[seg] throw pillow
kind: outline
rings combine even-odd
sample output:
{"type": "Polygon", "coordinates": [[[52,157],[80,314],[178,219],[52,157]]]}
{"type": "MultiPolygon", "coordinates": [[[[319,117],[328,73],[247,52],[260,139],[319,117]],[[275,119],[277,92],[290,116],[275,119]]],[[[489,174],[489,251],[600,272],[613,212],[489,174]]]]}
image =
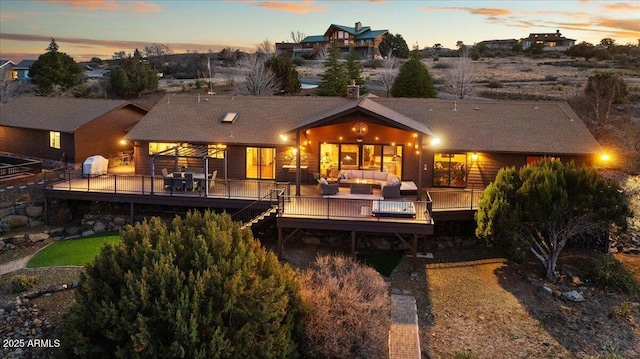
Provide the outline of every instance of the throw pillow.
{"type": "Polygon", "coordinates": [[[321,178],[320,180],[321,184],[326,185],[328,184],[327,180],[325,178],[321,178]]]}

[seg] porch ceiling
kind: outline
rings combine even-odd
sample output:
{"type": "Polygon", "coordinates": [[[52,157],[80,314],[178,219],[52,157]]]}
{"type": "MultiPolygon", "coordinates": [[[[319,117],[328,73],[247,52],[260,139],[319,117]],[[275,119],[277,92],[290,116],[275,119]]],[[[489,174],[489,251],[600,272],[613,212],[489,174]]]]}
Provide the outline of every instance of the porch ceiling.
{"type": "MultiPolygon", "coordinates": [[[[207,145],[179,145],[159,152],[152,155],[154,157],[159,156],[172,157],[195,158],[211,158],[210,150],[207,145]]],[[[213,151],[225,151],[220,149],[211,149],[213,151]]]]}

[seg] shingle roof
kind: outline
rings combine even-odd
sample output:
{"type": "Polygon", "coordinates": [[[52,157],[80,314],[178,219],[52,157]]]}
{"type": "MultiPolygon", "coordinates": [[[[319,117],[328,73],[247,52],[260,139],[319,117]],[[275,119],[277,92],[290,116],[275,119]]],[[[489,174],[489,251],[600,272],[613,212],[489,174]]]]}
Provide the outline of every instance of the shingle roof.
{"type": "Polygon", "coordinates": [[[440,149],[455,150],[552,154],[592,154],[600,151],[600,146],[574,111],[566,103],[552,102],[459,101],[430,99],[392,99],[380,98],[375,101],[425,124],[441,139],[440,149]]]}
{"type": "Polygon", "coordinates": [[[14,69],[29,69],[33,63],[37,60],[23,60],[14,66],[14,69]]]}
{"type": "Polygon", "coordinates": [[[0,107],[0,126],[45,130],[71,133],[80,127],[96,118],[116,109],[129,105],[145,110],[141,107],[124,100],[111,100],[43,97],[23,96],[0,107]]]}
{"type": "Polygon", "coordinates": [[[369,97],[352,100],[344,98],[312,97],[242,97],[228,98],[202,95],[199,103],[195,95],[169,94],[152,109],[126,136],[131,140],[204,143],[253,144],[277,144],[281,141],[279,135],[292,130],[313,126],[355,111],[361,111],[378,118],[385,118],[387,123],[414,129],[427,134],[433,134],[441,139],[441,150],[452,150],[529,153],[534,154],[592,154],[600,151],[599,145],[576,114],[566,103],[541,102],[459,101],[432,99],[410,99],[369,97]],[[222,124],[221,120],[227,112],[238,112],[238,119],[232,124],[222,124]]]}

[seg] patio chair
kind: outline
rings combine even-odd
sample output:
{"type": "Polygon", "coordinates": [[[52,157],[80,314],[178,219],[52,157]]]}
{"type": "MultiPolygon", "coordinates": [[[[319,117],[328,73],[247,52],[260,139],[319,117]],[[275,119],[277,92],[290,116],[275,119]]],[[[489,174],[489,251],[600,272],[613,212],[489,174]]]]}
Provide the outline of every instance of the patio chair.
{"type": "Polygon", "coordinates": [[[184,188],[184,184],[183,179],[181,175],[181,173],[175,173],[174,171],[173,176],[173,188],[176,190],[183,190],[184,188]]]}
{"type": "Polygon", "coordinates": [[[218,171],[216,170],[215,169],[211,176],[209,186],[210,189],[213,189],[215,186],[215,181],[217,174],[218,171]]]}
{"type": "Polygon", "coordinates": [[[170,187],[173,185],[173,180],[168,172],[167,168],[163,168],[162,171],[163,179],[165,188],[170,187]]]}
{"type": "Polygon", "coordinates": [[[184,190],[187,191],[193,191],[194,189],[194,184],[193,173],[186,172],[185,174],[184,185],[184,190]]]}
{"type": "Polygon", "coordinates": [[[401,184],[399,181],[398,183],[390,184],[385,185],[382,189],[382,195],[385,199],[390,198],[400,198],[401,196],[400,188],[401,184]]]}
{"type": "Polygon", "coordinates": [[[338,183],[328,183],[326,179],[322,178],[318,180],[322,193],[323,197],[325,195],[335,195],[339,192],[339,187],[338,183]]]}

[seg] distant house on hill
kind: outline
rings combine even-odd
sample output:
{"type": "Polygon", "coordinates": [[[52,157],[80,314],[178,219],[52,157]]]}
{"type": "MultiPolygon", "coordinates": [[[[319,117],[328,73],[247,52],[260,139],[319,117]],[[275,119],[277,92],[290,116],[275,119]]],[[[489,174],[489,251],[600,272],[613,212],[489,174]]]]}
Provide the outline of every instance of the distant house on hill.
{"type": "Polygon", "coordinates": [[[115,156],[117,152],[133,149],[133,144],[122,141],[128,131],[132,127],[149,111],[145,108],[126,100],[110,100],[40,97],[25,96],[0,106],[0,151],[53,160],[65,159],[70,163],[82,163],[88,156],[101,155],[107,158],[115,156]]]}
{"type": "Polygon", "coordinates": [[[13,66],[15,65],[12,61],[8,60],[0,60],[0,81],[8,81],[13,79],[12,76],[13,66]]]}
{"type": "Polygon", "coordinates": [[[383,38],[388,34],[388,30],[373,30],[368,26],[362,26],[361,22],[356,22],[354,27],[333,24],[327,29],[323,35],[314,35],[305,37],[299,44],[295,43],[276,43],[276,51],[292,53],[296,57],[304,54],[313,55],[332,43],[336,43],[344,57],[348,54],[352,47],[361,59],[372,58],[379,54],[378,47],[383,38]]]}
{"type": "Polygon", "coordinates": [[[515,39],[505,39],[501,40],[487,40],[479,42],[478,45],[484,45],[491,50],[506,50],[510,51],[514,48],[513,47],[519,43],[519,41],[515,39]]]}
{"type": "Polygon", "coordinates": [[[576,44],[576,39],[569,39],[563,36],[558,29],[555,33],[530,33],[528,37],[521,40],[523,50],[526,50],[534,44],[538,43],[544,45],[543,51],[565,51],[576,44]]]}
{"type": "Polygon", "coordinates": [[[17,64],[13,66],[12,74],[12,78],[20,83],[28,83],[32,81],[32,79],[29,73],[31,67],[36,60],[22,60],[17,64]]]}

